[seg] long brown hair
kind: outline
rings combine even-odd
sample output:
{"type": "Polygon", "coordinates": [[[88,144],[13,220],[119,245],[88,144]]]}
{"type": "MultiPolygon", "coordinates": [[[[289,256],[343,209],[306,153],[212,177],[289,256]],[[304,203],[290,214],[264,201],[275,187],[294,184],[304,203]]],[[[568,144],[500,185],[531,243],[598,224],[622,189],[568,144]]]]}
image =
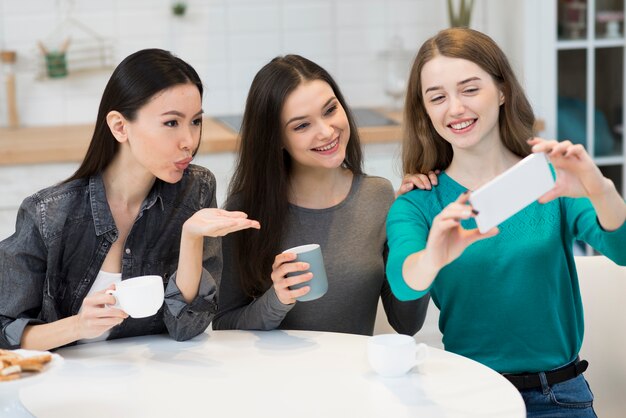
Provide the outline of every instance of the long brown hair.
{"type": "Polygon", "coordinates": [[[442,31],[425,42],[419,50],[412,67],[407,90],[404,114],[404,131],[402,151],[403,172],[407,174],[424,173],[438,169],[446,169],[452,161],[453,153],[452,146],[437,133],[425,109],[422,93],[421,73],[425,64],[438,55],[453,58],[461,58],[475,63],[490,75],[503,94],[505,99],[499,110],[499,131],[503,144],[516,155],[524,157],[531,152],[526,140],[533,136],[534,114],[522,88],[516,78],[504,53],[491,38],[480,32],[466,28],[451,28],[442,31]]]}
{"type": "Polygon", "coordinates": [[[347,116],[351,132],[343,165],[355,174],[362,174],[362,153],[357,128],[350,110],[336,83],[327,71],[312,61],[297,55],[287,55],[275,58],[261,69],[254,78],[248,94],[241,129],[241,139],[235,171],[230,183],[226,208],[244,211],[253,219],[260,221],[261,229],[240,231],[233,237],[235,244],[234,257],[239,268],[241,284],[246,294],[255,297],[265,292],[271,283],[270,274],[274,257],[281,250],[280,245],[289,208],[288,194],[291,157],[283,148],[284,135],[281,120],[281,113],[287,97],[301,84],[308,81],[321,80],[329,84],[347,116]]]}
{"type": "Polygon", "coordinates": [[[164,90],[180,84],[192,83],[197,87],[202,98],[203,89],[201,81],[196,71],[186,62],[167,51],[159,49],[145,49],[134,53],[125,58],[114,70],[105,88],[101,99],[93,135],[85,157],[76,172],[69,178],[65,182],[88,177],[105,169],[113,159],[119,148],[119,143],[115,139],[106,121],[107,114],[114,110],[119,112],[129,121],[134,120],[139,109],[158,93],[164,90]]]}

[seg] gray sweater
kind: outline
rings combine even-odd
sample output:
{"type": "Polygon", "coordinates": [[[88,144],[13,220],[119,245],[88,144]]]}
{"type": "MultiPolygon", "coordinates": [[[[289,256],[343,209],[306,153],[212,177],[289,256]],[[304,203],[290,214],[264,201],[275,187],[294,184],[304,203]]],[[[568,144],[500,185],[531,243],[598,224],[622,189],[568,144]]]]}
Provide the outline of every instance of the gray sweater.
{"type": "Polygon", "coordinates": [[[280,302],[270,284],[268,271],[268,290],[256,300],[246,295],[241,288],[238,269],[233,259],[234,252],[232,234],[223,238],[223,259],[224,263],[218,300],[219,309],[213,321],[213,329],[240,329],[269,330],[274,328],[339,332],[372,335],[375,321],[379,297],[381,297],[390,323],[397,332],[412,335],[420,329],[424,322],[429,296],[410,302],[401,302],[393,296],[385,277],[385,264],[387,256],[385,225],[386,215],[394,199],[394,191],[389,181],[379,177],[355,176],[346,200],[335,206],[324,209],[308,209],[291,205],[281,250],[304,244],[317,243],[321,246],[329,284],[328,292],[317,300],[285,305],[280,302]]]}

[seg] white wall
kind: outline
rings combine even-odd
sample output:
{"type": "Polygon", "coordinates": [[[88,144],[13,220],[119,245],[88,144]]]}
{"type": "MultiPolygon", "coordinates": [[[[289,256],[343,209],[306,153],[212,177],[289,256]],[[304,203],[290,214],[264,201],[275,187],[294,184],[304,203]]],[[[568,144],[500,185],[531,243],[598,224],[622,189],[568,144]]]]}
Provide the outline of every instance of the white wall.
{"type": "MultiPolygon", "coordinates": [[[[196,68],[207,88],[204,106],[209,115],[241,112],[250,82],[258,69],[276,55],[288,53],[299,53],[321,64],[335,76],[352,105],[380,105],[386,103],[383,88],[385,65],[379,55],[394,35],[402,36],[406,46],[414,50],[425,39],[446,25],[445,2],[422,0],[188,0],[187,14],[181,18],[174,17],[170,11],[170,0],[99,1],[95,0],[0,0],[0,49],[18,50],[17,89],[20,116],[24,125],[52,125],[90,122],[95,119],[99,98],[111,69],[59,79],[36,79],[40,52],[36,48],[37,41],[42,41],[52,48],[70,34],[75,44],[90,36],[70,24],[52,37],[68,5],[74,4],[72,17],[114,42],[114,65],[130,53],[142,48],[157,47],[171,50],[196,68]]],[[[0,124],[6,124],[6,105],[3,91],[0,96],[0,124]]]]}
{"type": "MultiPolygon", "coordinates": [[[[204,100],[204,111],[212,115],[242,112],[249,83],[258,69],[277,54],[299,53],[320,63],[333,73],[351,106],[384,106],[391,102],[384,94],[385,63],[380,54],[395,35],[401,37],[406,48],[414,53],[423,41],[447,25],[446,0],[187,0],[188,8],[185,18],[175,18],[170,11],[171,0],[0,0],[0,50],[16,50],[18,54],[17,77],[18,106],[23,125],[56,125],[94,122],[100,97],[111,70],[105,70],[59,79],[39,79],[37,40],[45,42],[51,47],[69,34],[75,43],[87,35],[77,29],[63,30],[51,37],[66,11],[72,9],[72,17],[113,42],[116,64],[127,55],[141,48],[158,47],[169,49],[191,63],[198,71],[207,88],[204,100]]],[[[12,232],[15,213],[22,199],[37,190],[69,176],[75,168],[75,163],[0,167],[0,240],[12,232]]],[[[523,71],[524,37],[519,2],[512,0],[476,0],[470,26],[489,34],[501,45],[518,71],[523,71]]],[[[370,146],[365,149],[368,172],[398,181],[398,151],[392,146],[370,146]]],[[[229,179],[232,154],[199,157],[199,162],[216,171],[219,187],[225,189],[229,179]]],[[[0,126],[6,125],[6,106],[4,84],[0,82],[0,126]]]]}
{"type": "MultiPolygon", "coordinates": [[[[75,48],[79,41],[92,39],[83,31],[70,23],[57,30],[67,10],[72,10],[71,16],[114,44],[113,66],[130,53],[143,48],[157,47],[171,50],[196,68],[207,88],[203,107],[209,115],[241,113],[251,80],[260,67],[279,54],[298,53],[318,62],[333,74],[352,106],[380,106],[390,103],[384,93],[385,63],[380,54],[395,35],[401,37],[406,48],[414,53],[425,39],[447,26],[446,2],[442,0],[187,0],[188,12],[183,18],[174,17],[170,10],[172,0],[124,0],[110,1],[88,0],[0,0],[0,49],[18,51],[17,78],[18,109],[24,126],[88,123],[95,119],[100,96],[111,70],[107,69],[86,74],[75,74],[63,79],[39,79],[42,59],[36,45],[41,40],[51,49],[59,45],[66,36],[71,36],[75,48]]],[[[514,0],[476,0],[471,26],[493,35],[516,61],[519,37],[515,37],[516,14],[509,13],[519,7],[514,0]]],[[[6,105],[4,87],[0,91],[0,126],[6,124],[6,105]]]]}

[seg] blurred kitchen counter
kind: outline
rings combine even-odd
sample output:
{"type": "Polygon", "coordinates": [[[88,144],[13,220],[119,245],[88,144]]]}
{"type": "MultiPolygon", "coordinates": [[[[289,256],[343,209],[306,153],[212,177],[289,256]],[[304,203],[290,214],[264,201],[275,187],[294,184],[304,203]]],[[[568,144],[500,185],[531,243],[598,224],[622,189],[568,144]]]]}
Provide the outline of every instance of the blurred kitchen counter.
{"type": "MultiPolygon", "coordinates": [[[[17,128],[0,128],[0,165],[65,162],[81,162],[88,147],[93,131],[93,124],[79,125],[17,128]]],[[[233,152],[237,150],[239,139],[237,134],[233,129],[210,117],[205,117],[203,124],[203,133],[199,153],[212,153],[233,152]]],[[[378,111],[383,115],[399,123],[395,125],[375,126],[365,126],[359,128],[362,143],[376,143],[399,142],[402,136],[401,112],[390,112],[378,111]]],[[[544,128],[544,123],[541,119],[536,121],[536,131],[541,132],[544,128]]]]}
{"type": "MultiPolygon", "coordinates": [[[[82,125],[29,127],[19,128],[0,128],[0,165],[63,162],[79,162],[83,159],[93,133],[94,126],[90,124],[82,125]]],[[[237,150],[239,139],[237,133],[227,126],[212,118],[206,116],[203,122],[203,133],[199,153],[209,153],[232,152],[237,150]]],[[[359,127],[362,142],[367,143],[396,142],[401,139],[401,126],[399,125],[359,127]]],[[[401,119],[401,112],[385,113],[385,115],[397,121],[401,119]]]]}

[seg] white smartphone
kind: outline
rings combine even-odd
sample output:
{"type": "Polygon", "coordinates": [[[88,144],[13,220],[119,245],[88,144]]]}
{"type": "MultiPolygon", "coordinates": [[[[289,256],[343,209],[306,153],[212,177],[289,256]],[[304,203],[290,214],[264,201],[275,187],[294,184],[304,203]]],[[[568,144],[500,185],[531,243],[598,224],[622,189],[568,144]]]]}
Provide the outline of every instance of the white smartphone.
{"type": "Polygon", "coordinates": [[[471,193],[469,202],[478,213],[475,218],[479,230],[482,234],[503,222],[535,201],[553,187],[555,182],[548,163],[548,159],[545,153],[533,153],[506,171],[471,193]]]}

